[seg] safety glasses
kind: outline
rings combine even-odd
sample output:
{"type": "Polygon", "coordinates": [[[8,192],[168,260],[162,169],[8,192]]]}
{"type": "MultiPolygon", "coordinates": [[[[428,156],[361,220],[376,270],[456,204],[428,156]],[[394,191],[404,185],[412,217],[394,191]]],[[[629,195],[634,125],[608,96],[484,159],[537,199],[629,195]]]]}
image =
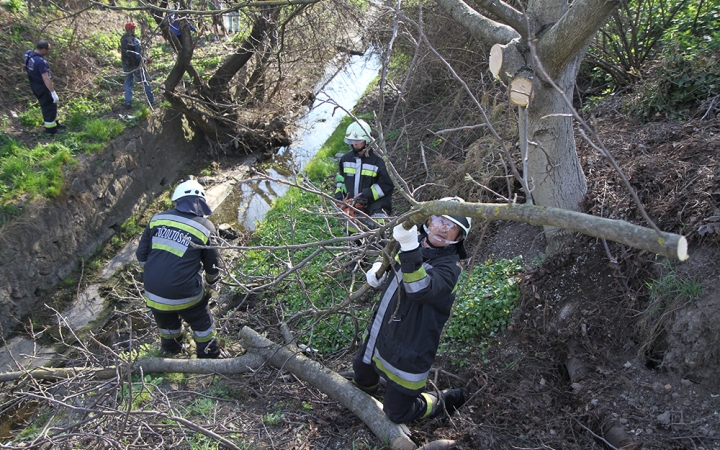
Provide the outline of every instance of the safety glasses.
{"type": "Polygon", "coordinates": [[[458,243],[458,240],[450,240],[446,238],[450,235],[457,236],[460,234],[460,228],[456,223],[445,217],[432,215],[425,226],[425,229],[430,239],[436,243],[447,245],[458,243]],[[456,230],[453,234],[453,226],[456,230]]]}

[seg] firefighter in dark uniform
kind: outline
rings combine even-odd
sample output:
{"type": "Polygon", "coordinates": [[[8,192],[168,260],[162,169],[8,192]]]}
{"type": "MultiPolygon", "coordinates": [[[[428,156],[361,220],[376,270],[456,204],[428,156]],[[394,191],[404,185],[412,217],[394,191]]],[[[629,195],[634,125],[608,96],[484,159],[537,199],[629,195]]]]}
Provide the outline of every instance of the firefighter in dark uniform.
{"type": "MultiPolygon", "coordinates": [[[[424,391],[428,375],[435,358],[444,324],[448,320],[455,297],[455,288],[461,272],[458,262],[467,257],[463,242],[471,226],[471,217],[443,215],[430,217],[419,236],[415,225],[408,231],[400,224],[393,229],[393,236],[400,247],[394,266],[387,271],[391,274],[387,282],[385,273],[378,281],[377,272],[382,263],[376,262],[366,275],[368,284],[376,288],[384,284],[379,305],[372,318],[364,341],[353,361],[353,384],[370,394],[377,390],[380,376],[387,381],[382,408],[390,420],[396,423],[406,423],[414,420],[434,418],[445,411],[451,414],[465,402],[467,389],[446,389],[439,393],[424,391]]],[[[458,197],[442,199],[463,202],[458,197]]]]}
{"type": "Polygon", "coordinates": [[[351,146],[351,150],[341,157],[339,164],[339,172],[336,177],[336,190],[334,196],[337,201],[352,203],[354,207],[361,210],[369,216],[378,218],[390,216],[392,212],[392,194],[394,187],[383,159],[374,153],[371,145],[372,139],[370,135],[371,129],[366,122],[359,120],[347,126],[344,141],[351,146]]]}
{"type": "Polygon", "coordinates": [[[209,295],[206,291],[201,272],[204,268],[205,284],[212,286],[219,281],[219,255],[217,249],[200,249],[189,244],[209,245],[210,236],[216,233],[214,225],[205,217],[213,212],[206,203],[204,189],[197,181],[189,180],[178,185],[171,199],[177,203],[174,209],[157,214],[152,217],[141,238],[136,254],[137,258],[144,270],[143,277],[146,303],[154,315],[161,337],[161,350],[167,354],[178,354],[182,349],[182,321],[188,322],[193,331],[193,338],[196,343],[198,358],[217,358],[221,355],[212,318],[208,308],[209,295]]]}
{"type": "Polygon", "coordinates": [[[38,100],[41,109],[44,122],[45,132],[49,134],[55,134],[64,130],[65,126],[60,124],[56,121],[57,117],[59,97],[55,91],[51,77],[50,68],[45,58],[50,49],[49,43],[45,40],[41,40],[36,43],[35,49],[27,51],[24,55],[24,63],[31,89],[38,100]]]}

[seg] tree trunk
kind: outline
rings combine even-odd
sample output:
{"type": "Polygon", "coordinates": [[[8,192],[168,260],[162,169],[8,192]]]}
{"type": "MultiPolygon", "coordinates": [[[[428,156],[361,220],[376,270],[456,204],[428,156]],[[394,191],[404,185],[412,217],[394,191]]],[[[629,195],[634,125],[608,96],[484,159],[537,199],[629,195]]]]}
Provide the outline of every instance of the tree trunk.
{"type": "MultiPolygon", "coordinates": [[[[570,117],[571,107],[554,87],[536,77],[533,88],[535,96],[528,106],[528,164],[529,170],[528,179],[534,204],[576,211],[580,211],[582,202],[587,190],[587,183],[577,153],[572,119],[570,117]]],[[[568,99],[572,99],[574,84],[581,56],[578,56],[555,81],[568,99]]],[[[545,226],[547,249],[547,254],[553,254],[560,250],[570,234],[559,228],[545,226]]]]}
{"type": "Polygon", "coordinates": [[[232,79],[242,67],[244,67],[256,51],[261,47],[261,42],[267,37],[267,32],[275,21],[275,20],[281,8],[273,8],[271,9],[265,9],[255,20],[250,34],[237,51],[226,60],[217,70],[208,82],[209,91],[211,96],[221,96],[225,94],[229,91],[229,84],[232,79]]]}
{"type": "MultiPolygon", "coordinates": [[[[523,174],[527,180],[534,204],[578,211],[587,189],[586,181],[576,151],[572,119],[570,115],[573,90],[580,63],[590,41],[620,3],[616,0],[574,0],[570,9],[568,0],[530,0],[525,11],[516,10],[507,3],[482,0],[475,2],[477,10],[473,9],[463,0],[435,0],[456,20],[478,39],[493,46],[490,53],[489,64],[491,72],[507,86],[513,86],[513,81],[520,77],[533,80],[533,89],[527,109],[528,119],[528,174],[523,174]],[[480,10],[491,15],[502,22],[487,19],[480,10]],[[548,81],[552,81],[559,87],[560,93],[548,81]],[[537,58],[532,57],[533,45],[537,58]]],[[[567,236],[562,230],[546,227],[547,252],[551,254],[561,248],[567,236]]]]}

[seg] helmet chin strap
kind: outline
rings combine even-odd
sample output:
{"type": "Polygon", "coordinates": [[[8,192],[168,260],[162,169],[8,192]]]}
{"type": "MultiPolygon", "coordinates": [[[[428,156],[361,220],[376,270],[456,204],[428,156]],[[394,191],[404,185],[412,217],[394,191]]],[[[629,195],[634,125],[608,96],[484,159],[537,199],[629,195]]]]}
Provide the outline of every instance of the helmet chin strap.
{"type": "Polygon", "coordinates": [[[358,150],[351,146],[353,150],[353,152],[360,156],[361,157],[367,157],[369,153],[370,149],[370,146],[366,143],[364,147],[362,149],[358,150]]]}

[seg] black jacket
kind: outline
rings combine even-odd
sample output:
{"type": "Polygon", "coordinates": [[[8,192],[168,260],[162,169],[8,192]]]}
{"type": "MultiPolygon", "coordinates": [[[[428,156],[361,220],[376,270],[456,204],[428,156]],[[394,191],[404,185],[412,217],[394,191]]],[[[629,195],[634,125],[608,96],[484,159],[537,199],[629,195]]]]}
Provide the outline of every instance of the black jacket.
{"type": "Polygon", "coordinates": [[[121,63],[124,68],[131,69],[139,67],[141,58],[140,47],[140,42],[135,36],[125,33],[121,38],[120,47],[121,59],[121,63]]]}
{"type": "Polygon", "coordinates": [[[408,252],[400,252],[396,258],[400,264],[391,269],[381,297],[380,304],[372,319],[364,345],[363,362],[373,365],[380,375],[407,395],[417,395],[424,389],[429,371],[434,361],[444,325],[448,319],[455,299],[455,289],[461,270],[458,264],[460,258],[455,244],[444,248],[426,248],[421,245],[418,249],[408,252]]]}
{"type": "Polygon", "coordinates": [[[154,215],[142,235],[136,254],[137,260],[144,264],[144,283],[146,300],[149,307],[168,311],[185,309],[201,301],[204,292],[201,269],[212,279],[219,274],[219,255],[217,249],[202,249],[191,246],[189,242],[201,245],[209,245],[209,237],[216,233],[214,225],[206,218],[174,209],[154,215]]]}
{"type": "Polygon", "coordinates": [[[384,161],[370,149],[367,157],[360,157],[351,150],[342,157],[339,163],[339,172],[336,178],[336,184],[335,198],[339,200],[354,197],[359,193],[369,202],[365,212],[369,215],[383,211],[388,215],[392,214],[391,198],[394,187],[384,161]]]}

